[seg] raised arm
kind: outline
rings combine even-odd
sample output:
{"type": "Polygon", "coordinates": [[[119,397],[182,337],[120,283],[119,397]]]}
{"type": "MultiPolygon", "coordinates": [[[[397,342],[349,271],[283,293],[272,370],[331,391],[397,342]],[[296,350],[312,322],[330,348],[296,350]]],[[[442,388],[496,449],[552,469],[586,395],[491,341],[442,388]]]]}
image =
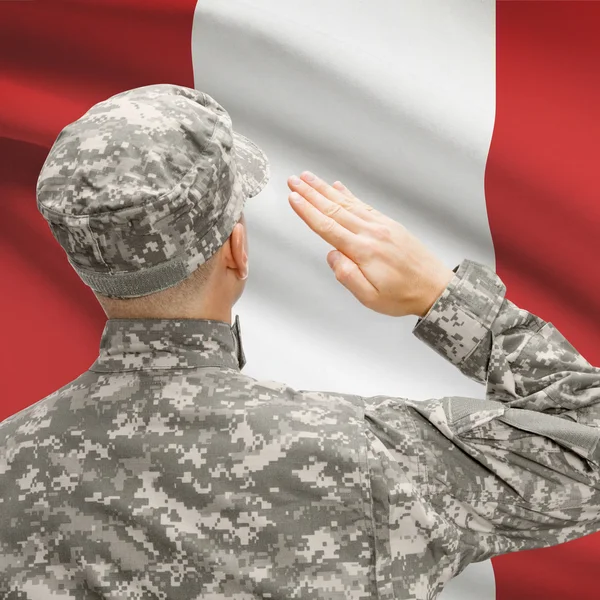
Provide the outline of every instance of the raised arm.
{"type": "Polygon", "coordinates": [[[600,369],[589,364],[552,324],[518,307],[505,298],[505,286],[489,267],[463,260],[455,276],[424,318],[415,325],[414,334],[454,364],[466,375],[486,385],[486,400],[452,397],[418,402],[406,401],[421,456],[428,492],[438,511],[459,524],[482,557],[516,550],[557,544],[600,529],[600,369]]]}
{"type": "Polygon", "coordinates": [[[600,369],[589,364],[554,326],[505,299],[505,285],[490,268],[465,259],[453,274],[402,226],[360,201],[340,184],[331,185],[304,173],[300,181],[290,179],[290,200],[297,214],[317,233],[336,248],[327,257],[338,279],[368,308],[393,316],[412,314],[420,317],[413,333],[456,366],[467,376],[488,386],[485,400],[449,396],[422,402],[383,397],[364,398],[371,483],[375,500],[374,517],[389,543],[390,563],[430,558],[432,571],[438,569],[446,580],[471,562],[506,552],[560,543],[600,529],[600,369]],[[409,539],[400,523],[408,515],[420,524],[409,539]]]}

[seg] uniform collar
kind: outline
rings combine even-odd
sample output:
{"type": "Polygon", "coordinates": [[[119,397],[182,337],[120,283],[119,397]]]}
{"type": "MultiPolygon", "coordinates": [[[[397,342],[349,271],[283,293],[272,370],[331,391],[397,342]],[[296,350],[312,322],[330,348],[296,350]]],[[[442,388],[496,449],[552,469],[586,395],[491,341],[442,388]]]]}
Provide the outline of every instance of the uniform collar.
{"type": "Polygon", "coordinates": [[[90,370],[98,372],[209,367],[222,367],[241,370],[246,362],[242,345],[239,319],[237,315],[232,326],[222,321],[199,319],[109,319],[106,324],[101,339],[99,356],[90,370]]]}

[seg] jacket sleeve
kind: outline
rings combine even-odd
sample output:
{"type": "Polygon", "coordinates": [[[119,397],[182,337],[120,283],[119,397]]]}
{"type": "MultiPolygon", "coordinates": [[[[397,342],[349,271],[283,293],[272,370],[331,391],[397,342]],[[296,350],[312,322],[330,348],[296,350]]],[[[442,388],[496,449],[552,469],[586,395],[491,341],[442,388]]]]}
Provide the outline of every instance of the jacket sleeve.
{"type": "Polygon", "coordinates": [[[552,324],[520,308],[505,298],[505,286],[490,268],[465,259],[453,279],[425,317],[417,322],[413,334],[455,365],[465,375],[486,385],[486,399],[451,397],[423,401],[367,399],[366,419],[370,424],[370,434],[386,447],[387,456],[396,456],[407,479],[418,482],[424,510],[432,512],[438,531],[445,531],[454,552],[462,555],[457,571],[467,563],[514,551],[558,544],[600,530],[600,369],[589,364],[552,324]]]}

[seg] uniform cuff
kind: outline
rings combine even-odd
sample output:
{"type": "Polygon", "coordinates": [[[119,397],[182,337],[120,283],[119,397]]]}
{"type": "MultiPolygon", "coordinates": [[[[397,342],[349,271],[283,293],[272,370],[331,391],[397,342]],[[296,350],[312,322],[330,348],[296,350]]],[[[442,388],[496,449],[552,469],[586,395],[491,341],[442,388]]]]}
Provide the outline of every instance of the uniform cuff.
{"type": "Polygon", "coordinates": [[[491,268],[476,262],[465,259],[458,267],[453,278],[425,316],[418,321],[413,330],[415,336],[452,363],[460,367],[465,360],[485,339],[500,309],[504,299],[506,288],[504,284],[491,268]]]}

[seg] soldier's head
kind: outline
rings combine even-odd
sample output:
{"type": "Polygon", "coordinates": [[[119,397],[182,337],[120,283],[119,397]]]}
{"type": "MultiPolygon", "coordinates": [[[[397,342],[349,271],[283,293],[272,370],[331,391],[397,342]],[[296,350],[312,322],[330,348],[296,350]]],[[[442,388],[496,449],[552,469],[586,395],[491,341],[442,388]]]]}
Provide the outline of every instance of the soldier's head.
{"type": "Polygon", "coordinates": [[[163,83],[130,90],[95,105],[79,119],[62,129],[41,170],[37,186],[37,205],[79,276],[95,293],[109,317],[156,318],[216,318],[201,312],[215,305],[230,309],[243,292],[248,270],[247,240],[243,209],[245,200],[258,194],[268,181],[268,162],[263,152],[250,140],[233,131],[230,116],[213,98],[199,91],[163,83]]]}

